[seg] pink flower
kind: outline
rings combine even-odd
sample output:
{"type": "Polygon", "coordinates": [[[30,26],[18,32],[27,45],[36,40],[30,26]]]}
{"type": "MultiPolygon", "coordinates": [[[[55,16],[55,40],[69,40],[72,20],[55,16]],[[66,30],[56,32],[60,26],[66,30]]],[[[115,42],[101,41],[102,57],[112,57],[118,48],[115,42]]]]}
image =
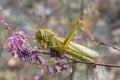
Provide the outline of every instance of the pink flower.
{"type": "MultiPolygon", "coordinates": [[[[47,67],[48,72],[52,74],[55,73],[63,71],[69,69],[69,67],[73,66],[70,64],[65,64],[68,63],[68,59],[66,58],[64,54],[60,53],[62,54],[60,54],[53,50],[50,50],[50,52],[46,54],[50,55],[47,57],[51,60],[49,60],[45,58],[41,55],[42,53],[43,52],[39,52],[39,48],[31,47],[29,44],[29,38],[27,38],[27,34],[26,36],[21,30],[20,32],[16,32],[11,35],[8,39],[8,42],[9,46],[11,49],[10,53],[11,53],[13,57],[17,58],[21,61],[26,62],[33,62],[37,64],[37,63],[47,65],[45,66],[40,66],[40,74],[42,75],[44,71],[44,69],[46,69],[47,67]]],[[[36,79],[37,80],[37,76],[36,79]]]]}
{"type": "Polygon", "coordinates": [[[1,17],[0,19],[0,23],[1,25],[4,21],[1,17]]]}
{"type": "Polygon", "coordinates": [[[94,0],[95,3],[98,4],[100,0],[94,0]]]}
{"type": "Polygon", "coordinates": [[[52,3],[55,4],[59,1],[57,0],[52,0],[52,3]]]}
{"type": "Polygon", "coordinates": [[[17,56],[18,56],[16,52],[14,52],[11,54],[15,57],[13,58],[17,58],[17,56]]]}

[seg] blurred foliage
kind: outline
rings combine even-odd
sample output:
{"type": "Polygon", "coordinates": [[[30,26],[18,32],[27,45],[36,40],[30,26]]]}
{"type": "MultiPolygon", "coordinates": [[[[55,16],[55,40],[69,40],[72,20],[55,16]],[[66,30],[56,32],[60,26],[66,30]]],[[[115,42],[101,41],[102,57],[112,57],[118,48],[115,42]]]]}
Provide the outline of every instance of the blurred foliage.
{"type": "MultiPolygon", "coordinates": [[[[71,70],[57,74],[51,75],[47,73],[47,71],[42,75],[39,74],[40,72],[38,67],[34,65],[27,63],[24,64],[10,57],[10,54],[8,53],[7,40],[8,36],[10,36],[12,32],[18,31],[21,30],[25,31],[26,34],[33,35],[33,34],[30,30],[31,28],[35,26],[37,28],[47,28],[60,35],[64,37],[67,37],[76,21],[82,16],[84,21],[87,25],[89,29],[97,40],[100,41],[107,43],[110,43],[115,46],[119,48],[120,48],[120,6],[120,1],[118,0],[83,0],[84,2],[85,3],[82,3],[82,0],[4,0],[0,0],[0,18],[2,18],[10,25],[11,29],[4,29],[5,25],[1,24],[0,25],[0,55],[2,52],[2,55],[0,59],[0,80],[52,80],[59,80],[57,79],[64,80],[69,80],[69,75],[71,71],[71,70]],[[82,10],[81,7],[83,7],[83,12],[82,14],[82,10]],[[80,5],[83,4],[83,6],[82,6],[80,5]]],[[[89,41],[87,35],[86,37],[85,32],[79,28],[76,32],[74,37],[73,40],[77,43],[87,46],[88,46],[98,51],[100,54],[99,58],[95,61],[98,63],[104,63],[104,64],[108,63],[116,65],[120,65],[120,52],[115,50],[115,49],[103,46],[96,47],[89,41]]],[[[99,67],[97,71],[98,71],[98,74],[99,80],[119,80],[120,78],[120,69],[113,68],[99,67]]],[[[88,69],[85,65],[79,64],[76,66],[76,70],[74,75],[73,80],[80,80],[78,79],[85,80],[93,80],[93,71],[88,65],[88,69]]]]}

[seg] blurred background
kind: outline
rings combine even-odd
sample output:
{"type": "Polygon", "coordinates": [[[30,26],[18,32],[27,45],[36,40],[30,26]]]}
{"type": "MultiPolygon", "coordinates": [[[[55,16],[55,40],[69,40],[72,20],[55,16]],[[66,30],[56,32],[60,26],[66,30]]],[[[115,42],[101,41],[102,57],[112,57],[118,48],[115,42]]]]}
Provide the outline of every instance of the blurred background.
{"type": "MultiPolygon", "coordinates": [[[[120,68],[114,68],[102,67],[98,66],[96,70],[96,74],[98,75],[98,79],[95,76],[93,69],[87,65],[83,64],[76,64],[74,68],[65,72],[63,72],[55,74],[49,74],[46,70],[43,75],[40,74],[40,70],[38,66],[28,63],[22,63],[16,59],[14,59],[8,51],[9,50],[8,48],[7,39],[13,32],[23,30],[26,34],[30,35],[34,35],[31,30],[33,27],[38,28],[47,28],[51,30],[57,34],[63,37],[67,37],[72,29],[77,20],[79,19],[83,20],[97,41],[106,43],[116,47],[120,49],[120,0],[0,0],[0,18],[4,19],[7,24],[9,25],[6,25],[0,24],[0,80],[116,80],[120,80],[120,68]],[[10,29],[4,29],[6,28],[12,28],[10,29]]],[[[88,37],[82,28],[78,28],[73,39],[73,41],[77,43],[85,46],[95,50],[99,52],[99,56],[96,60],[97,63],[108,64],[120,65],[120,51],[117,50],[110,47],[104,46],[100,46],[96,47],[88,37]]]]}

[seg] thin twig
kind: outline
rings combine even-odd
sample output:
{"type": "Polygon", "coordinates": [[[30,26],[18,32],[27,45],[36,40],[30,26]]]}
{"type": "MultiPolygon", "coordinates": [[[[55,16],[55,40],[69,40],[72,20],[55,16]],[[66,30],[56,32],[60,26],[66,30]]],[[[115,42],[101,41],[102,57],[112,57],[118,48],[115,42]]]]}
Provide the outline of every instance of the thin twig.
{"type": "MultiPolygon", "coordinates": [[[[72,61],[68,63],[70,64],[71,63],[77,63],[90,64],[99,66],[112,67],[120,68],[120,65],[110,64],[104,64],[92,62],[82,61],[70,58],[66,56],[64,57],[67,58],[69,60],[70,60],[72,61]]],[[[46,51],[41,51],[39,52],[44,54],[50,55],[50,53],[46,51]],[[44,53],[44,52],[45,52],[46,53],[44,53]]]]}
{"type": "Polygon", "coordinates": [[[120,68],[120,65],[108,64],[104,64],[92,62],[82,61],[77,60],[70,58],[66,56],[65,56],[67,59],[72,60],[70,63],[77,63],[90,64],[99,66],[112,67],[120,68]]]}
{"type": "Polygon", "coordinates": [[[104,45],[109,47],[113,47],[112,48],[117,50],[120,51],[120,49],[119,49],[114,46],[107,44],[103,42],[101,42],[95,41],[98,43],[98,47],[100,45],[104,45]]]}
{"type": "Polygon", "coordinates": [[[120,65],[108,64],[104,64],[91,62],[81,61],[74,60],[74,61],[70,63],[79,63],[90,64],[94,64],[100,66],[113,67],[120,68],[120,65]]]}
{"type": "Polygon", "coordinates": [[[79,5],[81,5],[80,10],[80,20],[84,20],[83,19],[84,12],[83,14],[84,6],[84,0],[81,0],[81,4],[79,5]]]}
{"type": "Polygon", "coordinates": [[[1,43],[0,46],[0,59],[2,54],[3,49],[3,45],[1,43]]]}

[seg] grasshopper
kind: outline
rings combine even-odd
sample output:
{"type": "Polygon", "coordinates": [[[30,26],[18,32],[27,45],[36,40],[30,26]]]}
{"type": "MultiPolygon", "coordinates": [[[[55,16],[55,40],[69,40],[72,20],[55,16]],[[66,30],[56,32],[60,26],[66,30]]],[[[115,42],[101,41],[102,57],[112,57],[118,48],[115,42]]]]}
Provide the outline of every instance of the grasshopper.
{"type": "Polygon", "coordinates": [[[98,58],[98,54],[97,52],[93,50],[83,46],[71,41],[72,38],[77,28],[81,25],[85,30],[90,38],[94,43],[96,46],[97,44],[93,37],[87,28],[83,21],[79,20],[78,20],[76,24],[74,26],[72,31],[68,37],[67,38],[67,39],[61,37],[55,33],[48,29],[39,29],[35,31],[35,36],[37,43],[41,44],[43,47],[48,47],[52,50],[58,52],[56,53],[60,53],[64,52],[64,53],[69,55],[76,59],[83,61],[94,62],[94,60],[97,56],[98,58]]]}

